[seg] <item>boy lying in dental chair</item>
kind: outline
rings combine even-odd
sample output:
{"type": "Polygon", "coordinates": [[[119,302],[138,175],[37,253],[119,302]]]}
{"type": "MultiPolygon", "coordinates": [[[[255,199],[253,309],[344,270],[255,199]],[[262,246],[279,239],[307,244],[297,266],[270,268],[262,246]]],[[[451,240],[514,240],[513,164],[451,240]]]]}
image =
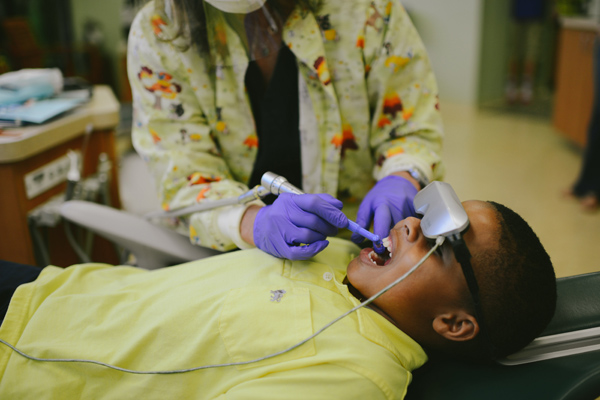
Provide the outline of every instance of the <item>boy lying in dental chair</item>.
{"type": "MultiPolygon", "coordinates": [[[[368,305],[338,321],[311,340],[288,352],[247,364],[217,367],[176,374],[136,374],[84,362],[45,362],[29,360],[0,342],[0,398],[11,399],[335,399],[402,399],[411,382],[411,372],[436,355],[474,359],[505,356],[525,346],[543,330],[553,315],[556,298],[556,280],[550,259],[530,226],[512,211],[496,203],[469,201],[463,203],[471,224],[464,236],[476,277],[487,334],[478,320],[463,272],[449,243],[442,246],[407,278],[368,305]]],[[[89,264],[64,269],[48,266],[35,281],[17,287],[0,330],[0,338],[32,357],[94,360],[135,371],[166,371],[255,360],[286,349],[303,340],[407,272],[432,248],[432,242],[423,236],[419,219],[410,217],[397,224],[389,235],[389,256],[379,258],[349,242],[334,238],[327,249],[308,261],[292,261],[275,258],[256,249],[235,252],[152,272],[136,268],[89,264]]]]}

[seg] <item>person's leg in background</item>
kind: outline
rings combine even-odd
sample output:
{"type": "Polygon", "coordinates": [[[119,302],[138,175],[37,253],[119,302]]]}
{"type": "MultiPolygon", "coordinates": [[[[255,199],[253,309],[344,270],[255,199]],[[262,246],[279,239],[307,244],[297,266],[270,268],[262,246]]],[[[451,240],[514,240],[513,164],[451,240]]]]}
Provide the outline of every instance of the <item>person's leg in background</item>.
{"type": "Polygon", "coordinates": [[[530,20],[532,21],[523,22],[524,28],[524,37],[520,39],[525,41],[525,49],[521,74],[519,93],[520,100],[522,104],[530,104],[533,100],[536,74],[537,70],[541,44],[540,41],[542,29],[542,23],[538,20],[530,20]]]}
{"type": "Polygon", "coordinates": [[[7,261],[0,260],[0,326],[4,319],[11,299],[18,286],[34,281],[43,269],[35,266],[19,264],[7,261]]]}
{"type": "Polygon", "coordinates": [[[594,44],[594,98],[592,111],[588,128],[586,147],[584,151],[582,167],[579,177],[572,189],[571,194],[578,198],[584,211],[595,211],[599,209],[600,185],[600,38],[597,37],[594,44]]]}
{"type": "Polygon", "coordinates": [[[522,64],[524,49],[522,37],[525,31],[523,23],[512,19],[509,26],[509,38],[508,42],[510,51],[507,75],[507,80],[505,88],[505,97],[508,104],[513,104],[517,102],[519,98],[519,89],[522,64]]]}
{"type": "Polygon", "coordinates": [[[511,5],[509,35],[510,56],[507,81],[505,91],[506,100],[511,105],[518,101],[522,104],[527,105],[533,102],[536,72],[538,68],[540,49],[541,45],[540,41],[543,28],[543,24],[548,6],[547,0],[512,0],[511,5]]]}

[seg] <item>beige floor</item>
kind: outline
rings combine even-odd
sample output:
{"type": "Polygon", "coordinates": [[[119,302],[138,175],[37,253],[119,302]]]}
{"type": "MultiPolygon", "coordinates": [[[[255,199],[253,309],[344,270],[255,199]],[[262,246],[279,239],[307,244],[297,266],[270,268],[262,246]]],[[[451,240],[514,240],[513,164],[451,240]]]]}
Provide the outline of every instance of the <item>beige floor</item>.
{"type": "Polygon", "coordinates": [[[600,247],[600,213],[588,214],[582,212],[577,202],[563,197],[560,192],[570,186],[577,176],[581,161],[581,152],[564,140],[547,119],[487,111],[480,111],[470,106],[442,103],[446,134],[444,153],[447,168],[446,181],[452,184],[459,197],[463,200],[472,199],[493,200],[512,208],[524,217],[538,234],[554,263],[557,277],[600,271],[600,262],[597,251],[600,247]]]}

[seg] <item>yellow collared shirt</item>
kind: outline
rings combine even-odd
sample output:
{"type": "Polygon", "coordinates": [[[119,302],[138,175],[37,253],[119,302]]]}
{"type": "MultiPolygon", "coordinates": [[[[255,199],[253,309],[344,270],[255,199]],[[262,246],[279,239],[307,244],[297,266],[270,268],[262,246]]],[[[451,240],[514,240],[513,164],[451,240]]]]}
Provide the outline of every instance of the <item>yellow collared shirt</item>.
{"type": "MultiPolygon", "coordinates": [[[[98,264],[85,264],[63,269],[48,266],[35,282],[21,286],[15,294],[0,332],[0,338],[37,357],[91,359],[133,370],[171,370],[251,360],[281,351],[304,339],[358,303],[342,283],[347,263],[358,250],[352,243],[333,238],[329,248],[310,261],[293,262],[275,258],[256,249],[240,251],[151,272],[130,267],[114,267],[98,264]]],[[[0,398],[7,399],[368,399],[401,399],[405,395],[413,370],[426,362],[426,355],[418,344],[378,314],[363,308],[338,322],[310,341],[287,353],[254,363],[169,375],[134,375],[96,365],[77,363],[43,363],[28,360],[0,345],[0,398]]]]}

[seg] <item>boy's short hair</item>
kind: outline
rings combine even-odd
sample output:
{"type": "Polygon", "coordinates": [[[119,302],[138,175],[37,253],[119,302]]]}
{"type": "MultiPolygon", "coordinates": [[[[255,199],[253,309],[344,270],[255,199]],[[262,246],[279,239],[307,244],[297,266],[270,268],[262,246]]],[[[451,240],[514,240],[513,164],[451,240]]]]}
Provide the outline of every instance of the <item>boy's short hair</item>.
{"type": "MultiPolygon", "coordinates": [[[[487,335],[480,334],[473,340],[462,342],[448,342],[440,352],[434,351],[430,356],[444,358],[448,356],[473,361],[483,361],[505,357],[525,347],[543,331],[553,316],[556,306],[556,278],[550,258],[534,231],[524,219],[514,211],[499,203],[488,201],[487,203],[495,210],[499,225],[498,245],[490,247],[482,252],[473,253],[471,261],[479,288],[479,294],[487,335]]],[[[463,302],[466,308],[475,315],[472,298],[467,291],[463,302]]]]}
{"type": "Polygon", "coordinates": [[[480,289],[480,297],[491,343],[494,349],[492,358],[501,358],[520,350],[540,335],[553,317],[556,306],[556,278],[551,260],[535,232],[521,216],[504,205],[490,201],[497,214],[500,225],[499,246],[494,250],[478,255],[474,266],[476,278],[480,289]]]}

